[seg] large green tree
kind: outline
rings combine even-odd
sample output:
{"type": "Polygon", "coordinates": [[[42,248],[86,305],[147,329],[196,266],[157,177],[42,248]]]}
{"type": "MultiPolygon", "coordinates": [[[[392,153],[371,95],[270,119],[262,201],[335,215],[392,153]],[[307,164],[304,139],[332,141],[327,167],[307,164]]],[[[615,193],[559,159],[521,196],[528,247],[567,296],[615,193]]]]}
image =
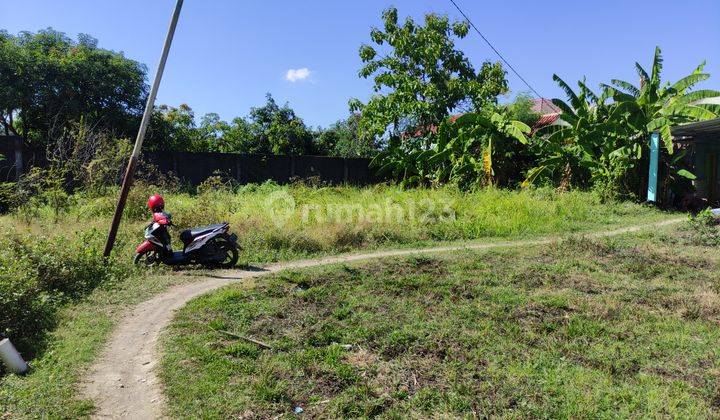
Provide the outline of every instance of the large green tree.
{"type": "Polygon", "coordinates": [[[144,66],[123,56],[123,54],[99,48],[95,39],[82,33],[75,41],[58,31],[47,29],[36,33],[22,32],[16,36],[0,31],[0,124],[10,133],[34,140],[42,141],[47,138],[51,130],[61,130],[73,121],[83,118],[85,122],[124,134],[133,128],[142,109],[147,87],[145,83],[146,70],[144,66]]]}
{"type": "Polygon", "coordinates": [[[148,151],[205,151],[206,142],[202,131],[197,127],[195,113],[189,105],[182,103],[179,107],[174,107],[167,105],[161,105],[155,108],[149,126],[144,145],[144,149],[148,151]]]}
{"type": "Polygon", "coordinates": [[[360,46],[359,55],[364,64],[359,73],[360,77],[373,79],[375,93],[366,104],[356,100],[351,101],[351,110],[361,112],[361,127],[364,132],[379,137],[389,132],[396,135],[409,130],[422,130],[439,125],[454,109],[477,110],[487,103],[494,103],[499,95],[508,91],[504,71],[499,63],[484,62],[478,73],[463,53],[455,47],[456,39],[466,37],[469,25],[465,22],[451,22],[448,17],[431,13],[426,15],[423,23],[418,23],[408,16],[403,23],[398,23],[398,12],[396,8],[389,8],[382,13],[383,27],[371,29],[370,37],[375,46],[366,45],[360,46]]]}
{"type": "Polygon", "coordinates": [[[339,120],[331,125],[327,129],[318,128],[315,134],[315,145],[317,150],[320,154],[333,156],[350,157],[370,157],[377,153],[377,145],[373,137],[362,133],[359,128],[360,118],[360,114],[351,114],[348,118],[339,120]]]}
{"type": "Polygon", "coordinates": [[[287,103],[282,106],[277,104],[269,92],[266,96],[266,102],[263,106],[251,108],[249,119],[251,136],[243,146],[244,153],[261,154],[294,155],[312,154],[314,151],[312,134],[302,119],[297,116],[294,111],[287,103]]]}

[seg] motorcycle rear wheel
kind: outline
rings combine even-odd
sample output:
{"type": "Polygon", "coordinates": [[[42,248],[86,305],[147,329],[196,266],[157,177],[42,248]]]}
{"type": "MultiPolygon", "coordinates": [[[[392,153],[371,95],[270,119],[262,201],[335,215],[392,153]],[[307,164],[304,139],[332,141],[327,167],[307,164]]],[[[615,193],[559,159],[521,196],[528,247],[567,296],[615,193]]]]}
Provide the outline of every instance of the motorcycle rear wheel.
{"type": "Polygon", "coordinates": [[[222,255],[223,259],[217,262],[207,265],[209,267],[217,267],[227,269],[234,267],[237,263],[239,256],[238,248],[235,243],[224,236],[221,236],[213,240],[218,250],[218,254],[222,255]]]}
{"type": "Polygon", "coordinates": [[[146,267],[151,267],[156,266],[160,263],[160,259],[159,255],[157,251],[151,250],[153,251],[147,251],[140,253],[136,253],[134,259],[134,264],[137,266],[143,265],[146,267]]]}

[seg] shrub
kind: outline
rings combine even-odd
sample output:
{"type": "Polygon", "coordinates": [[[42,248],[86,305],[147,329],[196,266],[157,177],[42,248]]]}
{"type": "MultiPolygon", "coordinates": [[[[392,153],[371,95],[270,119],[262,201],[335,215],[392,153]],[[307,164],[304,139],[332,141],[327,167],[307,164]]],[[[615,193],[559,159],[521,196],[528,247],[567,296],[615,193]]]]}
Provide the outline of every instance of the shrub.
{"type": "Polygon", "coordinates": [[[211,193],[228,193],[234,191],[236,186],[236,181],[220,171],[214,171],[213,175],[209,177],[199,185],[197,187],[196,192],[200,195],[211,193]]]}
{"type": "Polygon", "coordinates": [[[15,207],[15,195],[16,183],[10,182],[2,182],[0,185],[0,214],[7,213],[15,207]]]}
{"type": "Polygon", "coordinates": [[[688,226],[690,233],[689,242],[694,245],[709,246],[715,246],[720,245],[720,229],[718,229],[718,219],[707,209],[688,219],[688,226]]]}
{"type": "Polygon", "coordinates": [[[94,229],[68,237],[58,236],[53,238],[45,236],[21,235],[11,232],[5,232],[0,240],[0,321],[0,332],[9,336],[21,352],[31,356],[41,349],[44,334],[55,325],[55,313],[62,305],[81,298],[98,286],[129,275],[132,268],[130,264],[115,260],[105,261],[101,252],[104,235],[94,229]]]}

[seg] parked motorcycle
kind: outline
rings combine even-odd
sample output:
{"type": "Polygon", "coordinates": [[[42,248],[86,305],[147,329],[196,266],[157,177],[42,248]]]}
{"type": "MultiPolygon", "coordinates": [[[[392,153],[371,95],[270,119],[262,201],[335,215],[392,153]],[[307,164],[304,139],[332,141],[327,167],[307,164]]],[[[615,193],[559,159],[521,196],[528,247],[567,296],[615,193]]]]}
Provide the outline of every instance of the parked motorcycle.
{"type": "Polygon", "coordinates": [[[138,265],[152,266],[161,263],[174,266],[182,265],[199,264],[209,268],[232,268],[237,262],[239,256],[238,252],[237,235],[228,233],[230,223],[221,223],[184,230],[180,235],[183,246],[183,251],[173,251],[171,245],[171,237],[167,228],[168,224],[152,221],[145,230],[145,240],[137,247],[134,262],[138,265]]]}

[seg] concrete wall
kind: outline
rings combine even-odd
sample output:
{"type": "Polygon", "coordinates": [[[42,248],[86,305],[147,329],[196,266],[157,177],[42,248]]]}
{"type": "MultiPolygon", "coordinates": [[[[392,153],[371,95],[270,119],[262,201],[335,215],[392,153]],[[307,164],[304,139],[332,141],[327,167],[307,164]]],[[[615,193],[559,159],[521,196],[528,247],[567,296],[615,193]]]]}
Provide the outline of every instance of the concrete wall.
{"type": "Polygon", "coordinates": [[[705,198],[712,202],[717,202],[720,197],[720,139],[704,138],[698,138],[693,143],[693,154],[692,159],[693,167],[692,172],[698,177],[694,182],[695,192],[698,197],[705,198]],[[713,180],[713,174],[716,178],[713,180]]]}
{"type": "Polygon", "coordinates": [[[44,166],[46,161],[43,153],[36,151],[24,146],[20,137],[14,136],[0,136],[0,155],[3,159],[0,162],[0,182],[13,181],[17,179],[17,174],[33,166],[44,166]]]}
{"type": "MultiPolygon", "coordinates": [[[[198,185],[218,172],[243,184],[250,183],[259,183],[269,180],[273,180],[279,183],[287,183],[294,179],[315,178],[325,183],[336,185],[343,184],[366,185],[375,181],[369,166],[370,159],[315,156],[242,155],[238,154],[172,152],[142,154],[144,160],[155,165],[162,173],[172,172],[184,182],[193,185],[198,185]]],[[[14,180],[16,176],[16,156],[20,156],[16,147],[18,138],[14,137],[0,136],[0,153],[6,158],[0,162],[0,182],[14,180]]],[[[44,166],[47,162],[42,154],[23,147],[20,151],[24,169],[34,166],[44,166]]]]}
{"type": "Polygon", "coordinates": [[[224,176],[232,178],[242,184],[251,183],[259,183],[269,180],[273,180],[279,183],[287,183],[294,179],[316,178],[325,183],[336,185],[342,184],[365,185],[371,183],[373,179],[369,166],[370,159],[362,158],[349,158],[314,156],[294,156],[250,155],[210,153],[169,152],[171,153],[145,153],[142,159],[157,166],[161,172],[172,172],[183,181],[196,186],[219,171],[224,176]]]}

